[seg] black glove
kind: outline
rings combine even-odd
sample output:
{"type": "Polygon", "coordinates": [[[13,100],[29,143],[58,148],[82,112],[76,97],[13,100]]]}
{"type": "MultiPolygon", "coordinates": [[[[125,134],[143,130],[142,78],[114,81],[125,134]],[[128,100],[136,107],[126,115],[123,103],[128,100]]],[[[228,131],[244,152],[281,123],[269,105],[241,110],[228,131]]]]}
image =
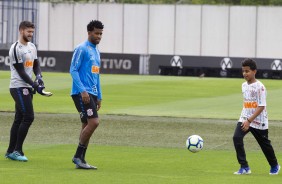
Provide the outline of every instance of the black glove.
{"type": "Polygon", "coordinates": [[[37,92],[42,95],[43,95],[43,90],[45,87],[44,86],[39,84],[37,80],[35,80],[32,86],[34,90],[33,91],[34,94],[37,92]]]}
{"type": "Polygon", "coordinates": [[[44,95],[43,90],[44,92],[45,87],[41,85],[39,85],[36,90],[39,94],[44,95]]]}
{"type": "Polygon", "coordinates": [[[37,74],[35,81],[37,81],[39,85],[44,86],[44,82],[43,82],[41,74],[39,74],[38,76],[37,74]]]}
{"type": "Polygon", "coordinates": [[[40,85],[39,84],[37,81],[35,81],[32,86],[34,88],[33,93],[35,94],[37,92],[41,95],[49,97],[53,95],[51,92],[48,92],[44,91],[45,87],[46,86],[40,85]]]}

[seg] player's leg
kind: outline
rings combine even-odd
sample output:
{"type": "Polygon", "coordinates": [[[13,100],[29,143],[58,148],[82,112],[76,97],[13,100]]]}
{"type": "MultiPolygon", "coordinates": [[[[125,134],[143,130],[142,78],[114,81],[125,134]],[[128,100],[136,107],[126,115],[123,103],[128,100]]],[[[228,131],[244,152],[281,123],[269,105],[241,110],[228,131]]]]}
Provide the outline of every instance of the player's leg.
{"type": "MultiPolygon", "coordinates": [[[[11,158],[11,154],[14,152],[17,141],[17,136],[19,127],[21,122],[22,122],[23,116],[22,111],[21,113],[21,108],[19,104],[20,103],[16,101],[17,99],[18,98],[14,98],[15,102],[15,114],[14,121],[11,127],[10,132],[10,137],[9,146],[6,153],[6,158],[14,159],[13,158],[12,156],[11,158]]],[[[11,88],[10,90],[11,96],[17,96],[17,89],[15,88],[11,88]]]]}
{"type": "Polygon", "coordinates": [[[250,174],[251,172],[250,167],[249,169],[248,163],[246,159],[246,154],[245,152],[243,139],[244,137],[248,132],[248,131],[246,132],[242,131],[241,126],[242,122],[238,122],[234,132],[233,139],[234,147],[235,147],[237,159],[241,167],[240,168],[237,172],[233,173],[236,174],[250,174]]]}
{"type": "Polygon", "coordinates": [[[24,156],[23,149],[23,144],[26,137],[29,129],[34,119],[34,114],[32,100],[33,96],[31,88],[17,88],[17,95],[13,96],[14,100],[16,101],[23,116],[22,121],[19,126],[18,128],[16,145],[13,154],[15,160],[23,161],[27,161],[28,159],[24,156]]]}
{"type": "Polygon", "coordinates": [[[73,161],[77,166],[86,169],[90,169],[94,168],[87,164],[85,160],[85,156],[89,141],[93,133],[98,126],[99,124],[98,119],[98,115],[96,109],[96,104],[93,98],[93,95],[90,95],[90,103],[85,105],[82,101],[81,95],[73,95],[72,97],[76,106],[77,109],[80,114],[81,122],[83,123],[81,133],[80,132],[79,144],[77,148],[76,152],[74,156],[73,161]]]}
{"type": "Polygon", "coordinates": [[[261,148],[268,162],[271,167],[270,172],[270,174],[278,174],[280,169],[280,167],[277,160],[274,150],[271,144],[271,142],[268,138],[268,130],[263,130],[255,129],[250,127],[250,130],[253,135],[257,141],[261,148]]]}
{"type": "MultiPolygon", "coordinates": [[[[84,124],[82,131],[81,131],[79,143],[76,154],[75,155],[76,159],[78,156],[82,162],[82,163],[86,164],[89,168],[90,169],[97,169],[97,167],[95,166],[90,165],[86,162],[85,157],[87,150],[87,146],[88,148],[89,141],[93,133],[98,126],[99,125],[98,120],[98,118],[89,118],[91,119],[87,119],[87,124],[84,124]]],[[[80,168],[78,164],[76,168],[80,168]]]]}

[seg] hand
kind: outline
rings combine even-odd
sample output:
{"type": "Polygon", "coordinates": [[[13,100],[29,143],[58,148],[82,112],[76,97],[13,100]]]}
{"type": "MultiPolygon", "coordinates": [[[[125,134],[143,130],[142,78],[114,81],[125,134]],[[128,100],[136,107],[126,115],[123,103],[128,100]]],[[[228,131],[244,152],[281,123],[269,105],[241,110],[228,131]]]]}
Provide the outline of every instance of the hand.
{"type": "Polygon", "coordinates": [[[41,85],[38,85],[38,87],[36,89],[37,92],[42,95],[45,95],[44,92],[45,87],[41,85]]]}
{"type": "Polygon", "coordinates": [[[37,75],[35,81],[37,81],[39,85],[44,86],[44,83],[42,79],[42,77],[39,73],[39,75],[37,75]]]}
{"type": "Polygon", "coordinates": [[[82,100],[84,104],[86,104],[90,103],[90,99],[89,94],[85,91],[81,93],[82,100]]]}
{"type": "Polygon", "coordinates": [[[96,104],[97,104],[96,110],[98,111],[101,107],[101,101],[103,100],[97,100],[96,104]]]}
{"type": "Polygon", "coordinates": [[[46,92],[44,91],[45,87],[42,85],[38,85],[40,84],[36,81],[35,81],[32,86],[34,90],[33,91],[34,94],[37,92],[42,95],[45,96],[52,96],[52,93],[50,92],[46,92]]]}
{"type": "Polygon", "coordinates": [[[248,131],[250,126],[250,122],[247,120],[246,120],[242,123],[241,127],[242,131],[247,132],[248,131]]]}
{"type": "Polygon", "coordinates": [[[32,85],[33,90],[33,94],[36,94],[37,89],[39,85],[37,81],[34,81],[32,85]]]}

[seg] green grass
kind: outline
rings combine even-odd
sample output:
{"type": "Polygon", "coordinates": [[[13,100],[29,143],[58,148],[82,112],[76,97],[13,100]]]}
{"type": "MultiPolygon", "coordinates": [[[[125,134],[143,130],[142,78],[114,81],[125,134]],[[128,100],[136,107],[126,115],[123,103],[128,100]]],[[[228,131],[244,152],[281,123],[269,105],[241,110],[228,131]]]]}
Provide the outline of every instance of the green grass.
{"type": "MultiPolygon", "coordinates": [[[[275,176],[268,176],[269,167],[258,145],[250,134],[245,137],[245,144],[248,160],[252,170],[252,176],[234,176],[233,172],[239,168],[235,155],[232,140],[233,132],[242,107],[241,85],[243,79],[179,77],[119,75],[102,75],[103,103],[100,112],[100,125],[92,138],[87,154],[87,161],[99,167],[98,171],[75,170],[71,160],[77,145],[80,126],[79,118],[69,94],[71,85],[71,79],[69,74],[59,73],[44,73],[44,80],[48,90],[53,92],[54,96],[48,98],[36,95],[34,99],[35,120],[29,131],[24,147],[24,151],[29,159],[28,163],[15,162],[0,157],[0,184],[7,184],[19,183],[26,184],[56,184],[97,183],[110,184],[114,183],[143,184],[167,183],[176,184],[188,183],[195,184],[209,184],[213,183],[224,184],[250,183],[263,184],[268,183],[275,184],[281,183],[281,175],[275,176]],[[185,141],[190,134],[199,134],[204,140],[204,148],[201,152],[194,154],[185,149],[185,141]]],[[[269,136],[275,149],[278,160],[282,164],[282,129],[280,107],[282,100],[280,96],[282,91],[281,80],[262,80],[268,90],[268,109],[270,120],[269,136]]],[[[4,156],[9,140],[9,132],[13,117],[14,103],[9,93],[9,72],[0,71],[0,155],[4,156]]]]}
{"type": "MultiPolygon", "coordinates": [[[[100,114],[116,114],[150,116],[167,116],[197,118],[209,118],[238,119],[242,106],[241,85],[244,79],[210,78],[155,76],[119,75],[101,75],[103,98],[103,102],[100,114]]],[[[76,110],[70,97],[71,81],[70,75],[66,73],[46,73],[44,75],[44,79],[47,90],[53,91],[54,95],[50,98],[43,97],[39,95],[35,95],[34,102],[35,110],[38,112],[61,113],[76,113],[76,110]]],[[[282,92],[281,80],[262,80],[268,91],[268,109],[270,120],[282,120],[282,115],[280,112],[280,104],[282,104],[282,99],[280,95],[282,92]]],[[[1,84],[0,93],[0,110],[5,111],[14,111],[14,105],[8,89],[9,83],[9,72],[4,71],[0,71],[0,80],[1,84]]]]}
{"type": "MultiPolygon", "coordinates": [[[[101,183],[106,184],[116,183],[141,184],[146,183],[151,184],[158,183],[185,184],[183,183],[203,184],[217,183],[221,184],[254,183],[281,183],[281,176],[268,176],[269,168],[267,162],[251,134],[246,136],[246,149],[248,158],[253,174],[249,176],[235,176],[231,174],[238,168],[232,144],[232,134],[236,123],[232,120],[200,119],[134,116],[101,115],[101,124],[91,140],[87,155],[87,161],[98,166],[98,171],[76,170],[71,162],[72,157],[76,148],[80,125],[76,114],[43,114],[39,113],[29,132],[24,149],[29,161],[25,163],[7,160],[2,157],[0,161],[0,172],[1,184],[11,184],[15,183],[32,184],[42,183],[49,184],[101,183]],[[187,136],[194,133],[200,134],[204,139],[204,150],[194,154],[185,149],[185,141],[187,136]]],[[[10,125],[13,118],[13,113],[1,112],[1,131],[0,154],[4,155],[8,142],[10,125]]],[[[276,149],[278,158],[282,156],[282,147],[281,143],[282,133],[282,126],[280,122],[273,122],[270,135],[273,145],[276,149]]]]}
{"type": "Polygon", "coordinates": [[[85,184],[98,183],[105,183],[126,184],[139,183],[154,184],[158,183],[167,184],[180,184],[188,183],[192,184],[217,183],[227,183],[231,184],[246,183],[269,183],[276,184],[281,183],[281,176],[268,176],[268,167],[264,160],[263,156],[253,152],[249,153],[249,160],[253,167],[253,174],[249,176],[235,176],[231,173],[234,171],[234,153],[230,152],[214,151],[204,151],[197,154],[187,153],[185,149],[139,148],[135,147],[95,146],[95,152],[89,160],[91,162],[95,162],[99,167],[97,171],[74,170],[69,158],[72,156],[74,146],[68,145],[58,145],[56,146],[33,146],[33,149],[29,151],[32,160],[27,163],[18,163],[7,160],[1,161],[1,184],[16,183],[21,183],[36,184],[40,183],[49,184],[59,183],[62,184],[81,183],[85,184]]]}

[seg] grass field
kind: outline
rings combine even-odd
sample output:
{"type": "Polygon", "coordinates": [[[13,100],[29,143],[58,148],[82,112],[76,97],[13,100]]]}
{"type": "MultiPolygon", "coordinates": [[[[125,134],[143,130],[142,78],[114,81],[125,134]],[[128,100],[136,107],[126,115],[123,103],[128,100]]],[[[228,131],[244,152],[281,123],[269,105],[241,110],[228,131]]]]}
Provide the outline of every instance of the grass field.
{"type": "MultiPolygon", "coordinates": [[[[4,156],[9,139],[9,131],[13,118],[13,102],[8,92],[9,72],[0,71],[0,156],[0,183],[7,184],[13,183],[34,184],[41,183],[45,184],[78,183],[101,183],[105,184],[118,183],[142,184],[147,183],[180,183],[204,184],[217,183],[221,184],[254,183],[281,183],[281,176],[268,176],[269,167],[261,151],[251,135],[246,135],[245,144],[248,158],[253,174],[249,176],[235,176],[231,173],[238,169],[232,142],[232,136],[236,121],[240,113],[242,103],[240,90],[243,79],[177,77],[112,75],[102,75],[103,99],[103,104],[100,114],[101,123],[91,141],[87,156],[87,161],[99,167],[98,171],[75,170],[71,160],[77,145],[80,125],[79,119],[69,94],[71,82],[69,74],[55,73],[44,73],[46,88],[54,93],[54,97],[48,98],[36,95],[34,99],[36,118],[30,130],[26,140],[24,150],[29,159],[27,163],[16,162],[4,159],[4,156]],[[204,150],[195,154],[191,153],[185,149],[186,138],[192,134],[200,134],[204,140],[204,150]]],[[[278,160],[282,163],[282,129],[280,107],[282,100],[279,96],[282,91],[281,80],[262,80],[268,90],[268,108],[270,119],[270,138],[277,153],[278,160]]]]}

